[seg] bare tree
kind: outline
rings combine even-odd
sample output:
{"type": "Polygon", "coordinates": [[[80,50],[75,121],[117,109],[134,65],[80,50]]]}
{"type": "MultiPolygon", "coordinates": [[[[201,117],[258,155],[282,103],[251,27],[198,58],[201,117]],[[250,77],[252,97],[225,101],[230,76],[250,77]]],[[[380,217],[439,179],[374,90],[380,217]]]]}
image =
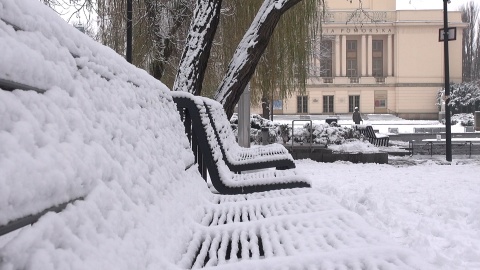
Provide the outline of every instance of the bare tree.
{"type": "Polygon", "coordinates": [[[258,63],[269,42],[274,29],[283,13],[302,0],[288,0],[284,1],[272,0],[265,0],[265,1],[257,14],[251,26],[238,46],[228,67],[225,75],[215,95],[215,99],[224,105],[224,108],[228,116],[232,115],[235,107],[240,97],[253,74],[258,63]]]}
{"type": "Polygon", "coordinates": [[[463,56],[462,60],[463,72],[463,80],[467,82],[476,80],[480,78],[480,37],[479,33],[480,29],[480,22],[479,18],[480,8],[475,2],[471,1],[465,5],[460,8],[462,15],[462,21],[468,23],[468,27],[464,29],[463,38],[463,56]]]}
{"type": "Polygon", "coordinates": [[[148,41],[152,42],[152,47],[150,52],[146,52],[149,58],[148,61],[149,71],[155,78],[160,79],[169,85],[173,82],[175,76],[180,54],[188,28],[188,24],[193,13],[192,0],[178,0],[174,1],[162,0],[144,0],[146,9],[146,16],[150,30],[141,41],[148,41]],[[166,79],[164,75],[167,75],[166,79]]]}
{"type": "MultiPolygon", "coordinates": [[[[193,10],[192,0],[140,0],[133,3],[133,58],[133,64],[148,71],[156,78],[160,79],[168,85],[172,85],[176,74],[176,70],[188,29],[193,10]]],[[[126,51],[127,7],[127,0],[40,0],[65,18],[74,24],[81,20],[88,33],[105,45],[110,47],[120,54],[125,55],[126,51]]]]}
{"type": "Polygon", "coordinates": [[[94,38],[95,38],[95,31],[94,18],[96,13],[95,2],[92,0],[79,0],[75,1],[67,0],[39,0],[43,3],[51,8],[61,16],[65,18],[67,22],[71,23],[76,26],[80,25],[84,29],[84,33],[94,38]]]}

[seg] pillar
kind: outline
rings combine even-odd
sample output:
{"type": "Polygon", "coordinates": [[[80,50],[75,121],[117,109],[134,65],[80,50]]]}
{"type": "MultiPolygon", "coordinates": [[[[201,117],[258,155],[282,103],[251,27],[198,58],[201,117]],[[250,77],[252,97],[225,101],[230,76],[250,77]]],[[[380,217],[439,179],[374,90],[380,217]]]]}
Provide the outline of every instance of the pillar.
{"type": "Polygon", "coordinates": [[[387,56],[388,54],[387,61],[387,65],[388,69],[387,71],[388,77],[392,77],[393,75],[393,51],[392,36],[393,35],[389,34],[387,40],[387,56]]]}
{"type": "Polygon", "coordinates": [[[364,77],[367,75],[367,47],[366,36],[364,35],[362,35],[361,40],[361,76],[364,77]]]}
{"type": "Polygon", "coordinates": [[[372,69],[373,71],[372,57],[373,53],[372,49],[372,39],[373,41],[372,35],[368,35],[368,49],[367,47],[368,52],[367,59],[368,67],[367,76],[372,76],[373,72],[372,69]]]}
{"type": "Polygon", "coordinates": [[[341,45],[340,36],[336,35],[338,36],[335,36],[335,77],[340,77],[341,75],[341,45]]]}
{"type": "Polygon", "coordinates": [[[346,45],[346,35],[342,35],[342,49],[341,47],[342,55],[341,68],[342,72],[341,76],[345,77],[346,75],[346,50],[347,52],[346,45]]]}

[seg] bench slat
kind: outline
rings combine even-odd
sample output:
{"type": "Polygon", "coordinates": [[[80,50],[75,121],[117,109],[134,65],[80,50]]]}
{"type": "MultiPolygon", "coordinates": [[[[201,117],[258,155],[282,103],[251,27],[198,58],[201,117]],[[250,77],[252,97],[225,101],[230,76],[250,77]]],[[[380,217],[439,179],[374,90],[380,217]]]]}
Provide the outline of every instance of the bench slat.
{"type": "Polygon", "coordinates": [[[40,212],[41,213],[34,214],[14,220],[10,221],[7,225],[0,226],[0,236],[4,235],[21,228],[25,226],[30,225],[36,222],[44,215],[49,212],[54,212],[58,213],[64,210],[67,206],[69,204],[79,200],[83,200],[85,198],[81,197],[72,200],[68,202],[57,205],[46,209],[40,212]]]}

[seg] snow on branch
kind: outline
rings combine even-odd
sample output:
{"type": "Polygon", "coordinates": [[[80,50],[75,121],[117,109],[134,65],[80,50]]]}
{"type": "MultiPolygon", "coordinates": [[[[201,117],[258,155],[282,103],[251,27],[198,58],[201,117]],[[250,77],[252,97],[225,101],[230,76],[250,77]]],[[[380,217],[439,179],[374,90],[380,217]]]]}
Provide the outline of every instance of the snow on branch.
{"type": "Polygon", "coordinates": [[[173,90],[178,91],[185,91],[194,94],[200,94],[203,80],[214,36],[218,25],[222,0],[198,0],[184,49],[175,80],[173,90]]]}
{"type": "Polygon", "coordinates": [[[267,46],[274,29],[282,14],[291,7],[302,0],[265,0],[250,27],[239,44],[229,65],[225,76],[215,96],[215,100],[225,105],[226,103],[233,104],[237,102],[230,102],[227,100],[237,100],[253,74],[256,67],[261,57],[267,46]]]}

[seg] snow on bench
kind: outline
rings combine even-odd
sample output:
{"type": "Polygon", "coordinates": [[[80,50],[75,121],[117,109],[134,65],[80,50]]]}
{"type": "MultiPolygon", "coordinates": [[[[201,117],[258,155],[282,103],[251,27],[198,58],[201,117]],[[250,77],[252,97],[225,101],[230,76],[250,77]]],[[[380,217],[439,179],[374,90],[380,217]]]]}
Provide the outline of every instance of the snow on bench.
{"type": "Polygon", "coordinates": [[[355,125],[355,130],[359,132],[368,138],[369,142],[376,146],[388,146],[389,140],[389,136],[384,134],[375,133],[372,126],[368,125],[355,125]]]}
{"type": "Polygon", "coordinates": [[[306,187],[310,187],[310,181],[294,169],[282,170],[262,170],[240,174],[231,171],[225,162],[221,147],[211,120],[207,113],[207,109],[205,105],[205,98],[198,97],[186,92],[180,92],[176,91],[171,93],[179,111],[186,110],[187,115],[191,118],[193,133],[196,138],[207,166],[212,183],[217,191],[223,194],[237,194],[263,191],[286,188],[306,187]]]}
{"type": "Polygon", "coordinates": [[[275,167],[278,169],[288,169],[295,168],[293,158],[286,148],[283,145],[275,143],[258,147],[246,148],[242,147],[237,143],[229,121],[221,104],[215,101],[205,97],[201,97],[204,101],[206,108],[220,146],[224,160],[230,170],[237,172],[251,170],[275,167]]]}
{"type": "Polygon", "coordinates": [[[311,188],[290,189],[239,195],[220,195],[211,193],[193,163],[193,156],[178,113],[167,88],[144,72],[132,66],[111,50],[91,40],[65,22],[38,0],[2,0],[0,7],[0,147],[0,226],[25,215],[35,214],[48,207],[70,201],[79,196],[83,199],[70,203],[60,213],[47,213],[32,225],[0,237],[0,269],[7,269],[272,269],[431,269],[421,258],[370,226],[356,214],[346,210],[327,196],[311,188]]]}

